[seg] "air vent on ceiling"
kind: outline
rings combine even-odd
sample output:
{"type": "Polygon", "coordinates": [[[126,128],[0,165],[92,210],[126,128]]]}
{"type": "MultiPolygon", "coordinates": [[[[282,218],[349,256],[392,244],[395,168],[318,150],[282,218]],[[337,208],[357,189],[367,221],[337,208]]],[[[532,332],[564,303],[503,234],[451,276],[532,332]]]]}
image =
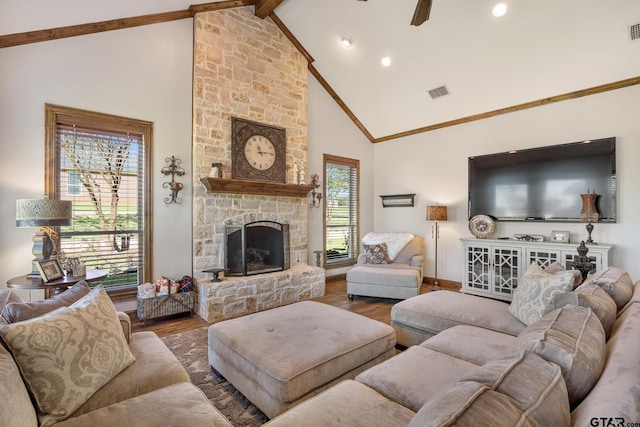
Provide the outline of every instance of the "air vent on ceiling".
{"type": "Polygon", "coordinates": [[[432,99],[435,99],[449,94],[449,92],[446,86],[444,85],[439,87],[438,87],[428,91],[432,99]]]}
{"type": "Polygon", "coordinates": [[[640,39],[640,23],[629,26],[629,31],[631,41],[640,39]]]}

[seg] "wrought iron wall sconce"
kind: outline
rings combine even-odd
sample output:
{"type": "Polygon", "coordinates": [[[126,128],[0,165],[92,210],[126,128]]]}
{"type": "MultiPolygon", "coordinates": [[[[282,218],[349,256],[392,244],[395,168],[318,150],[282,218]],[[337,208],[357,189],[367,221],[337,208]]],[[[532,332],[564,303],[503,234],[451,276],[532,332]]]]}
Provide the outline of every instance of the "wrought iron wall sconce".
{"type": "Polygon", "coordinates": [[[184,188],[183,184],[175,180],[176,176],[179,177],[185,175],[185,170],[180,166],[181,160],[172,156],[169,158],[165,158],[166,166],[161,169],[161,173],[166,176],[171,175],[171,182],[163,182],[163,188],[169,188],[171,192],[169,197],[165,198],[164,201],[167,204],[182,204],[182,199],[178,197],[178,193],[184,188]]]}
{"type": "Polygon", "coordinates": [[[310,207],[314,208],[318,208],[321,206],[323,197],[321,192],[317,192],[316,189],[320,188],[321,184],[319,181],[319,175],[314,173],[311,177],[311,184],[314,188],[307,194],[311,199],[310,203],[310,207]]]}

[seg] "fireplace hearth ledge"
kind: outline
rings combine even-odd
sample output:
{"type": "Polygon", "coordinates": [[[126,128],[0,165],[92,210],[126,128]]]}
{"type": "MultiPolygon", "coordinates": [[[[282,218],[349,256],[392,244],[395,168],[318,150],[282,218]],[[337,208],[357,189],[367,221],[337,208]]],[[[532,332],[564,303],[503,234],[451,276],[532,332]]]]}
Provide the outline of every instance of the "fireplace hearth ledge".
{"type": "Polygon", "coordinates": [[[197,280],[198,295],[197,314],[206,321],[213,322],[236,317],[269,309],[305,300],[321,297],[325,295],[325,270],[321,268],[307,265],[296,265],[287,270],[250,276],[236,277],[225,277],[219,282],[211,282],[203,280],[197,280]]]}

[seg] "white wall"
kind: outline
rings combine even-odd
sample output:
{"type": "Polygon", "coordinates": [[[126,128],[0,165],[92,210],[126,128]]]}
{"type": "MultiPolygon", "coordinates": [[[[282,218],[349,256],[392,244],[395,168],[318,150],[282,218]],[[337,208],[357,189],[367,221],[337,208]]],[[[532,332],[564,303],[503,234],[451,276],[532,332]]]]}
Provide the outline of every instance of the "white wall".
{"type": "MultiPolygon", "coordinates": [[[[24,274],[30,270],[33,229],[15,228],[15,199],[42,197],[44,182],[44,102],[52,103],[152,121],[154,125],[153,168],[154,220],[153,275],[177,276],[191,273],[191,183],[189,179],[191,167],[192,19],[15,47],[0,49],[0,221],[0,289],[10,277],[24,274]],[[162,188],[163,177],[159,171],[171,154],[182,159],[186,172],[182,206],[163,204],[168,191],[162,188]]],[[[640,279],[640,267],[636,260],[640,247],[640,227],[636,221],[640,206],[640,173],[637,166],[640,150],[636,100],[640,98],[640,87],[634,87],[532,109],[378,144],[371,144],[362,134],[314,78],[309,76],[308,115],[309,164],[307,177],[314,173],[322,174],[322,155],[326,153],[359,159],[361,163],[360,216],[361,236],[370,231],[408,231],[425,236],[427,249],[426,274],[433,277],[433,243],[430,223],[425,220],[426,206],[435,202],[449,206],[449,221],[441,223],[439,278],[458,281],[462,279],[460,237],[470,237],[466,219],[467,156],[610,136],[618,137],[618,223],[595,225],[594,240],[614,244],[613,264],[628,270],[634,280],[640,279]],[[379,194],[417,193],[415,208],[381,208],[379,194]]],[[[309,264],[315,265],[314,250],[322,249],[322,210],[309,209],[309,264]]],[[[549,234],[556,224],[499,224],[497,234],[505,236],[520,232],[549,234]]],[[[586,237],[583,224],[563,224],[562,228],[571,230],[573,242],[586,237]]],[[[347,270],[327,271],[330,276],[347,270]]],[[[33,298],[41,298],[41,293],[34,292],[33,298]]]]}
{"type": "MultiPolygon", "coordinates": [[[[375,197],[373,192],[374,184],[373,146],[311,74],[309,74],[308,83],[309,88],[308,97],[308,133],[309,165],[307,173],[307,180],[314,173],[319,175],[322,181],[323,171],[323,154],[328,154],[360,160],[360,237],[373,230],[373,206],[375,197]]],[[[323,249],[323,208],[310,208],[309,213],[309,237],[308,241],[309,255],[308,263],[314,266],[316,261],[313,251],[323,249]]],[[[346,272],[348,268],[330,270],[326,272],[327,276],[335,275],[346,272]]]]}
{"type": "MultiPolygon", "coordinates": [[[[7,279],[30,272],[32,237],[36,229],[15,227],[15,200],[21,198],[40,198],[44,194],[44,104],[49,103],[146,120],[153,122],[153,222],[154,236],[153,253],[154,277],[160,275],[179,276],[191,273],[191,183],[184,179],[185,189],[180,193],[184,205],[165,205],[164,200],[170,192],[162,187],[162,182],[168,180],[160,173],[165,158],[174,155],[182,160],[182,165],[190,177],[191,164],[192,20],[179,21],[0,49],[0,187],[2,198],[0,205],[0,288],[4,288],[7,279]]],[[[35,293],[23,297],[38,299],[41,293],[35,293]]]]}
{"type": "MultiPolygon", "coordinates": [[[[640,85],[544,106],[374,145],[375,194],[417,193],[415,208],[382,208],[380,203],[374,203],[374,229],[395,231],[406,230],[424,235],[427,248],[426,275],[434,277],[434,242],[431,236],[431,222],[426,221],[426,206],[437,203],[448,206],[448,221],[441,223],[441,232],[438,247],[438,276],[443,279],[462,281],[462,256],[460,238],[472,236],[468,229],[466,208],[467,198],[467,158],[470,156],[613,136],[617,137],[618,212],[616,224],[595,224],[593,240],[615,245],[612,255],[612,265],[628,270],[633,280],[640,280],[640,225],[637,214],[640,210],[640,169],[638,163],[640,152],[637,102],[640,97],[640,85]]],[[[560,228],[571,232],[571,241],[578,243],[587,237],[584,224],[524,223],[498,223],[495,236],[511,236],[516,233],[534,233],[549,236],[552,230],[560,228]]]]}

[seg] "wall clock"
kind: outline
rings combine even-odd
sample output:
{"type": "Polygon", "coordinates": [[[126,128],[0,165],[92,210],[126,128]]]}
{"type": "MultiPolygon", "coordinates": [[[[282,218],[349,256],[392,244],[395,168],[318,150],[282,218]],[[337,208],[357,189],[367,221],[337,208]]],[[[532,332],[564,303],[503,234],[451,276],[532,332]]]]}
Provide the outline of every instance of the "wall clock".
{"type": "Polygon", "coordinates": [[[285,182],[286,174],[286,129],[266,125],[239,118],[232,118],[232,178],[276,182],[285,182]]]}

